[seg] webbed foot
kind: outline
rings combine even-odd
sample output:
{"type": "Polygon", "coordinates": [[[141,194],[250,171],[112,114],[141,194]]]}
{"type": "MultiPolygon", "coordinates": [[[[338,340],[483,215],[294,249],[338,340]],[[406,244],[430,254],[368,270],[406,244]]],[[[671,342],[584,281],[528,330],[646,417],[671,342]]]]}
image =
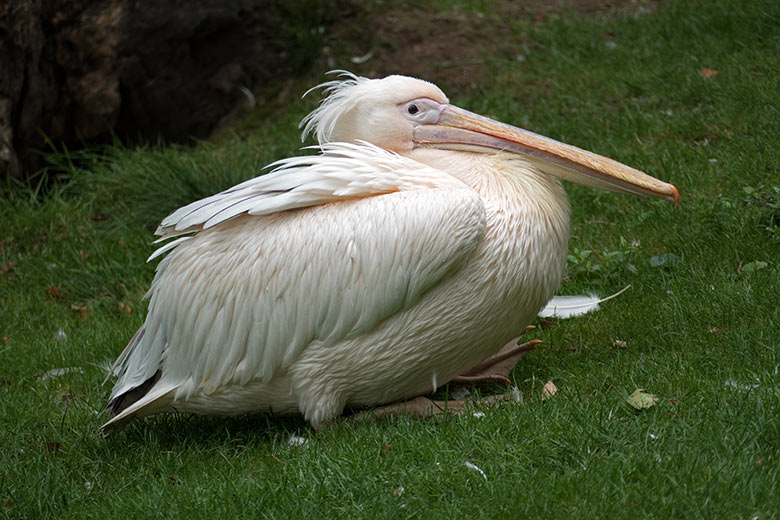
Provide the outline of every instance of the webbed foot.
{"type": "MultiPolygon", "coordinates": [[[[440,417],[449,413],[456,415],[462,413],[467,406],[477,404],[490,404],[508,398],[508,395],[491,395],[479,399],[463,400],[434,400],[423,396],[419,396],[405,401],[377,407],[369,411],[363,411],[354,416],[356,419],[381,418],[402,416],[413,417],[440,417]]],[[[472,386],[485,383],[502,383],[511,384],[508,376],[521,357],[543,341],[536,339],[520,344],[519,341],[527,331],[536,327],[528,326],[523,333],[506,344],[499,352],[457,377],[447,382],[472,386]]]]}
{"type": "Polygon", "coordinates": [[[525,334],[529,330],[533,329],[533,326],[528,326],[522,335],[510,341],[497,353],[484,361],[473,367],[468,371],[456,377],[447,383],[451,383],[475,385],[484,383],[497,382],[512,384],[508,377],[512,369],[523,355],[533,349],[543,341],[536,339],[520,344],[519,341],[525,334]]]}

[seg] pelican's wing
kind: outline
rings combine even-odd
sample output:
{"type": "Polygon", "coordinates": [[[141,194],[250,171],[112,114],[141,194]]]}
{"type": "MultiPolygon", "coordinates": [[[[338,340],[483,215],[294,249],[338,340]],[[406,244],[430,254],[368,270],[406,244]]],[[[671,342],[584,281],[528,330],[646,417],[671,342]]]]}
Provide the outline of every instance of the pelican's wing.
{"type": "Polygon", "coordinates": [[[270,173],[251,179],[222,192],[179,208],[162,221],[156,232],[163,239],[208,228],[242,214],[265,215],[286,210],[311,206],[342,199],[358,198],[404,190],[437,187],[463,187],[460,182],[436,170],[365,142],[353,143],[331,143],[321,146],[322,154],[288,158],[269,165],[274,168],[270,173]]]}
{"type": "MultiPolygon", "coordinates": [[[[372,179],[366,170],[361,181],[343,182],[346,201],[325,189],[310,194],[302,184],[286,194],[301,189],[299,200],[324,200],[332,202],[296,211],[284,211],[252,217],[253,206],[243,207],[245,213],[198,232],[194,237],[179,243],[159,265],[149,294],[151,301],[141,337],[135,337],[118,359],[114,371],[120,376],[112,393],[112,400],[152,379],[160,369],[159,383],[150,393],[173,392],[182,398],[197,391],[209,392],[225,384],[244,384],[251,380],[269,381],[279,370],[291,365],[308,345],[315,341],[328,345],[369,332],[394,313],[410,308],[431,288],[458,269],[468,259],[485,233],[485,214],[481,199],[472,189],[438,171],[407,160],[415,169],[412,175],[402,175],[404,181],[390,184],[388,171],[372,179]],[[357,191],[359,185],[381,187],[380,196],[370,190],[357,191]],[[414,175],[423,181],[413,182],[414,175]]],[[[221,199],[214,199],[212,210],[185,224],[183,229],[204,226],[222,210],[221,199]]],[[[187,215],[166,219],[172,228],[187,215]]],[[[262,207],[276,207],[267,192],[262,207]]]]}

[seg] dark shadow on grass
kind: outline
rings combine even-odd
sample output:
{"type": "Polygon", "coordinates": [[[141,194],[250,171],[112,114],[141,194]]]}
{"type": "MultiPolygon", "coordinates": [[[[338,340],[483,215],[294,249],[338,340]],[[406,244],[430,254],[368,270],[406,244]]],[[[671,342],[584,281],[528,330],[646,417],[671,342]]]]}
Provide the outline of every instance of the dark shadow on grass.
{"type": "MultiPolygon", "coordinates": [[[[196,447],[207,450],[232,445],[236,447],[259,447],[287,443],[293,434],[309,437],[317,434],[302,416],[282,416],[270,414],[251,414],[235,416],[208,416],[184,413],[179,414],[171,413],[155,415],[132,421],[124,430],[112,434],[105,439],[107,446],[144,446],[159,449],[176,449],[196,447]]],[[[372,407],[365,408],[348,408],[341,417],[334,420],[329,430],[337,429],[341,430],[351,424],[359,424],[371,416],[372,407]],[[363,420],[355,420],[358,414],[363,414],[363,420]]],[[[443,400],[448,400],[448,385],[428,397],[443,400]]],[[[479,398],[482,393],[475,389],[471,396],[479,398]]],[[[391,420],[391,418],[377,419],[372,418],[369,420],[391,420]]],[[[486,385],[489,387],[502,388],[498,385],[486,385]]]]}
{"type": "Polygon", "coordinates": [[[209,416],[181,413],[183,414],[160,414],[133,421],[122,431],[111,435],[106,439],[106,444],[143,445],[155,445],[160,448],[169,449],[187,448],[196,445],[201,449],[217,448],[232,445],[238,448],[260,447],[286,442],[293,433],[300,435],[309,434],[311,428],[301,416],[278,416],[270,414],[254,414],[235,416],[209,416]]]}

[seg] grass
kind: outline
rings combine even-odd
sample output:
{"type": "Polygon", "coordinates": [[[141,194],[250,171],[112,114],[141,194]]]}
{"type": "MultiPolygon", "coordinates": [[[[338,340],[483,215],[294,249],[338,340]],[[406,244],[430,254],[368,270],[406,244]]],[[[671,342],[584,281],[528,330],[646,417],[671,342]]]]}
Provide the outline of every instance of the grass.
{"type": "Polygon", "coordinates": [[[101,385],[105,362],[113,359],[144,318],[144,296],[155,266],[145,264],[155,224],[172,209],[258,173],[263,165],[298,149],[296,121],[313,106],[309,99],[291,105],[247,137],[224,132],[219,139],[190,148],[153,146],[128,149],[118,145],[82,154],[74,164],[61,157],[66,178],[47,191],[15,190],[0,200],[0,518],[212,517],[382,517],[771,518],[780,515],[780,218],[780,3],[719,1],[667,2],[650,14],[584,20],[565,14],[537,26],[509,19],[525,61],[494,59],[492,76],[477,93],[449,93],[455,103],[616,158],[676,184],[682,194],[680,207],[567,185],[574,211],[569,273],[561,292],[610,294],[630,283],[633,288],[588,317],[542,324],[534,334],[546,343],[520,362],[512,377],[525,396],[523,403],[487,409],[484,417],[450,417],[443,420],[352,422],[315,435],[302,420],[261,415],[229,418],[159,416],[135,422],[123,433],[104,440],[97,432],[109,388],[101,385]],[[659,396],[656,406],[638,413],[625,400],[638,387],[659,396]],[[559,393],[546,403],[539,399],[543,383],[552,378],[559,393]],[[45,376],[54,368],[75,368],[62,376],[45,376]],[[293,433],[307,439],[301,446],[288,442],[293,433]],[[701,69],[719,72],[707,79],[701,69]]]}

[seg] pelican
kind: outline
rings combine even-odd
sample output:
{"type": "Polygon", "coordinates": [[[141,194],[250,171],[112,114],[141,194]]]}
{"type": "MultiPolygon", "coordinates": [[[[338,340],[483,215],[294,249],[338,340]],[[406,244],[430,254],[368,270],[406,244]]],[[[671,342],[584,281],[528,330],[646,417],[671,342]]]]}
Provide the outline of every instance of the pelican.
{"type": "Polygon", "coordinates": [[[397,75],[372,80],[344,72],[337,79],[320,85],[326,97],[301,123],[303,136],[314,135],[320,153],[284,159],[271,165],[273,171],[174,211],[157,228],[162,239],[178,237],[157,250],[149,260],[163,254],[150,289],[147,318],[117,359],[111,372],[117,376],[107,407],[110,418],[102,427],[106,433],[120,428],[132,418],[172,411],[225,415],[262,412],[301,414],[316,429],[343,413],[344,407],[367,407],[391,403],[428,393],[489,358],[528,325],[560,285],[565,266],[570,219],[568,202],[559,179],[617,192],[651,196],[678,203],[678,189],[621,163],[453,106],[437,86],[422,80],[397,75]]]}

